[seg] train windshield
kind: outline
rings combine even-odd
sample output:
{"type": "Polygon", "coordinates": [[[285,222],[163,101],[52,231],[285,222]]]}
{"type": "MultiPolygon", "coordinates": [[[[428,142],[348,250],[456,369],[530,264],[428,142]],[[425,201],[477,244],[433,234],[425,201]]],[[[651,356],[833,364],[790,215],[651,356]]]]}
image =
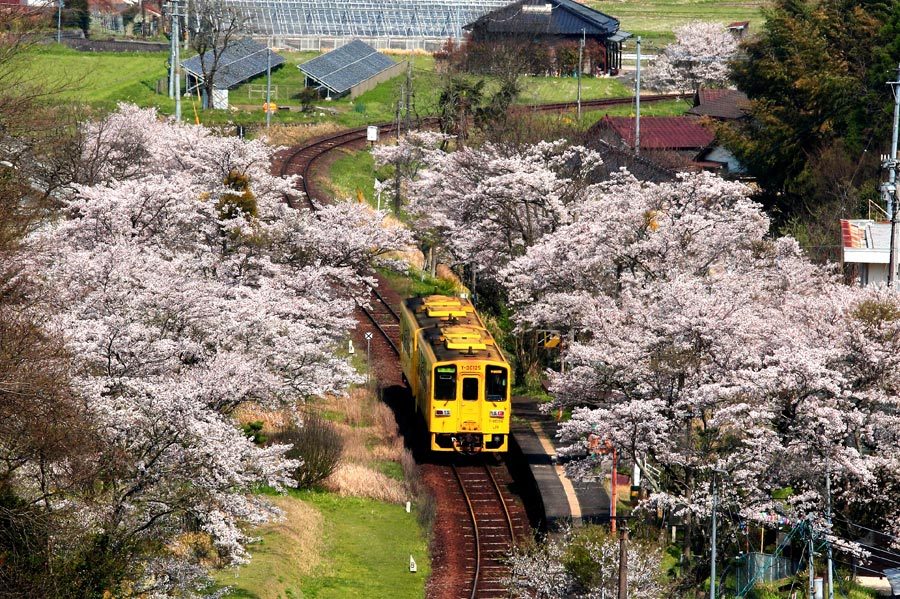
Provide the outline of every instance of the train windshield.
{"type": "Polygon", "coordinates": [[[507,369],[500,367],[488,366],[486,380],[486,399],[489,401],[505,401],[507,396],[507,369]]]}
{"type": "Polygon", "coordinates": [[[456,382],[456,366],[451,365],[439,366],[435,368],[434,385],[434,400],[455,400],[457,387],[456,382]]]}

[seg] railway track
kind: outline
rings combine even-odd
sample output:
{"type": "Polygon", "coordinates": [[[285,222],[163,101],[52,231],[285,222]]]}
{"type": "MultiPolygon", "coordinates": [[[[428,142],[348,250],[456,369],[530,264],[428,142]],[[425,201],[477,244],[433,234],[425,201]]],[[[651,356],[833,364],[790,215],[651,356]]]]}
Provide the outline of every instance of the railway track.
{"type": "Polygon", "coordinates": [[[462,590],[460,597],[471,599],[497,599],[508,597],[508,590],[502,581],[510,573],[505,563],[509,550],[515,547],[518,534],[511,515],[507,498],[488,464],[462,466],[451,465],[467,507],[471,523],[472,535],[465,538],[471,546],[470,554],[475,554],[474,563],[467,563],[467,574],[471,575],[467,587],[462,590]]]}
{"type": "MultiPolygon", "coordinates": [[[[301,146],[287,151],[283,159],[280,171],[281,176],[294,174],[301,177],[300,186],[311,208],[315,209],[316,201],[326,201],[315,187],[314,182],[311,176],[313,165],[325,155],[336,149],[364,143],[366,139],[367,127],[359,127],[337,133],[318,137],[301,146]]],[[[577,103],[571,102],[514,106],[513,110],[521,112],[531,111],[544,112],[563,112],[575,109],[577,103]]],[[[587,100],[582,101],[582,110],[587,110],[611,106],[630,104],[635,100],[632,96],[587,100]]],[[[640,100],[644,103],[687,98],[691,94],[664,94],[642,95],[640,100]]],[[[387,136],[395,132],[397,126],[394,122],[379,125],[380,135],[387,136]]],[[[437,117],[426,117],[420,121],[419,127],[435,127],[439,121],[437,117]]]]}
{"type": "MultiPolygon", "coordinates": [[[[464,465],[451,465],[452,475],[447,471],[448,465],[424,464],[424,476],[435,485],[446,486],[446,481],[455,477],[459,488],[459,494],[446,489],[440,492],[443,500],[452,503],[460,502],[458,514],[461,519],[467,513],[471,532],[459,532],[456,539],[452,530],[460,524],[458,520],[445,523],[443,532],[437,532],[439,553],[445,548],[450,552],[436,562],[434,575],[440,574],[442,585],[429,591],[430,597],[469,599],[498,599],[508,597],[508,590],[501,582],[509,571],[503,560],[515,545],[517,537],[524,538],[528,527],[527,518],[521,506],[516,504],[511,493],[499,483],[489,464],[468,463],[464,465]]],[[[361,327],[356,338],[357,343],[372,343],[373,367],[385,387],[403,384],[398,362],[399,350],[399,316],[395,307],[403,300],[378,276],[379,289],[370,286],[368,302],[358,304],[361,327]]],[[[331,151],[366,143],[366,127],[361,127],[317,138],[282,154],[280,172],[281,176],[296,175],[301,177],[300,186],[312,210],[332,200],[316,189],[312,175],[315,164],[331,151]]],[[[558,112],[574,110],[575,103],[550,104],[516,107],[522,111],[558,112]]],[[[582,110],[632,103],[632,97],[583,101],[582,110]]],[[[680,97],[684,95],[641,96],[642,102],[662,101],[680,97]]],[[[396,124],[380,125],[380,133],[386,137],[396,131],[396,124]]],[[[421,121],[420,126],[435,127],[438,121],[435,117],[421,121]]],[[[442,513],[448,515],[455,510],[444,509],[442,513]]]]}
{"type": "MultiPolygon", "coordinates": [[[[400,317],[396,310],[378,289],[370,286],[369,307],[359,305],[360,309],[373,327],[377,330],[395,356],[399,357],[399,329],[400,317]]],[[[384,289],[388,284],[378,275],[378,287],[384,289]]]]}

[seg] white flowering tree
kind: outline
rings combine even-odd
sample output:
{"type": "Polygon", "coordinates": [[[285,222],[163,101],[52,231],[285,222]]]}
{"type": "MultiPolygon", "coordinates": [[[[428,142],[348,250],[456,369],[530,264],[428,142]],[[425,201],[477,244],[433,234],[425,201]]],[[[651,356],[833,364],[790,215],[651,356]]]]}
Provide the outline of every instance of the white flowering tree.
{"type": "MultiPolygon", "coordinates": [[[[509,560],[510,574],[505,581],[513,596],[534,599],[562,599],[566,598],[593,599],[617,596],[619,573],[620,544],[618,540],[596,526],[576,532],[570,529],[558,537],[515,549],[509,560]]],[[[628,541],[626,547],[628,596],[637,599],[658,599],[667,596],[662,569],[662,553],[658,549],[640,541],[628,541]]]]}
{"type": "Polygon", "coordinates": [[[477,148],[466,148],[453,152],[432,151],[422,155],[425,165],[408,185],[408,210],[416,221],[415,229],[422,235],[441,240],[446,257],[453,265],[476,265],[480,280],[494,283],[502,267],[547,233],[568,222],[570,208],[581,199],[586,180],[602,163],[597,153],[582,147],[572,147],[562,141],[542,143],[512,152],[490,144],[477,148]]]}
{"type": "Polygon", "coordinates": [[[36,270],[55,293],[53,318],[76,360],[73,383],[99,426],[98,457],[103,467],[103,484],[68,499],[92,544],[86,550],[94,564],[115,563],[114,574],[101,575],[85,593],[114,592],[116,578],[130,580],[134,587],[163,593],[192,585],[191,579],[201,573],[191,551],[174,551],[185,532],[196,531],[209,535],[220,561],[238,563],[246,559],[244,525],[262,521],[274,513],[265,501],[249,493],[256,485],[284,486],[293,463],[284,457],[285,446],[258,447],[238,429],[230,413],[250,400],[265,407],[289,407],[311,396],[340,392],[356,377],[352,367],[335,352],[353,326],[353,298],[374,260],[407,244],[407,234],[365,207],[354,204],[331,207],[314,214],[290,209],[284,198],[295,193],[291,180],[270,175],[271,149],[261,143],[218,137],[206,129],[161,121],[153,111],[122,105],[117,112],[85,130],[84,162],[91,165],[90,184],[78,185],[63,205],[63,217],[31,237],[36,270]]]}
{"type": "MultiPolygon", "coordinates": [[[[549,234],[508,265],[503,275],[521,328],[555,328],[574,332],[575,340],[566,357],[572,368],[552,376],[553,406],[573,408],[572,419],[561,427],[575,473],[591,472],[598,466],[590,450],[594,438],[611,441],[627,462],[643,464],[652,493],[649,500],[686,524],[688,552],[702,532],[695,524],[709,516],[711,479],[720,471],[722,508],[752,519],[774,508],[773,491],[791,488],[788,504],[777,507],[798,518],[823,514],[825,473],[829,471],[847,514],[864,508],[873,487],[892,488],[897,474],[887,475],[888,464],[895,465],[900,439],[896,433],[895,382],[875,356],[888,356],[898,315],[895,297],[841,287],[828,272],[810,264],[792,239],[767,239],[768,221],[743,186],[708,174],[686,175],[674,183],[648,184],[623,174],[588,191],[591,199],[572,212],[572,222],[549,234]]],[[[886,526],[898,509],[891,505],[881,516],[886,526]]]]}
{"type": "Polygon", "coordinates": [[[723,24],[714,22],[694,21],[678,27],[674,31],[676,40],[662,49],[655,60],[645,69],[645,81],[648,86],[655,88],[696,91],[700,86],[721,87],[726,86],[730,80],[730,61],[734,59],[739,45],[735,37],[723,24]]]}

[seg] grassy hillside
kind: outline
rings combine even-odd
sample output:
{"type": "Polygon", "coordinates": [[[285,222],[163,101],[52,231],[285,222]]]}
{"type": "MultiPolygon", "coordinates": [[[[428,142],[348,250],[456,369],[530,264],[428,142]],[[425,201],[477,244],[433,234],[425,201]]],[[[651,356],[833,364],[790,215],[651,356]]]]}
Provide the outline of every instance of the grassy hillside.
{"type": "Polygon", "coordinates": [[[216,577],[218,583],[231,589],[227,597],[237,599],[340,599],[350,597],[393,597],[398,599],[422,597],[429,570],[427,544],[414,514],[407,514],[402,506],[357,497],[341,497],[331,493],[312,491],[291,491],[288,495],[276,498],[275,502],[285,515],[284,520],[266,525],[252,533],[260,539],[250,546],[252,561],[243,567],[220,571],[216,577]],[[409,555],[416,559],[419,572],[409,573],[409,555]]]}
{"type": "Polygon", "coordinates": [[[174,112],[174,101],[163,95],[155,94],[157,80],[166,78],[167,53],[106,53],[80,52],[61,46],[37,46],[19,57],[16,68],[25,74],[27,79],[56,93],[49,99],[56,100],[85,102],[99,108],[112,108],[120,101],[131,102],[144,106],[156,106],[167,112],[174,112]]]}
{"type": "Polygon", "coordinates": [[[672,32],[673,28],[693,20],[716,21],[726,23],[747,20],[751,22],[751,32],[759,27],[763,21],[762,8],[766,3],[761,0],[728,1],[712,0],[584,0],[585,4],[620,19],[621,28],[634,34],[643,36],[650,46],[665,44],[673,39],[672,32]]]}

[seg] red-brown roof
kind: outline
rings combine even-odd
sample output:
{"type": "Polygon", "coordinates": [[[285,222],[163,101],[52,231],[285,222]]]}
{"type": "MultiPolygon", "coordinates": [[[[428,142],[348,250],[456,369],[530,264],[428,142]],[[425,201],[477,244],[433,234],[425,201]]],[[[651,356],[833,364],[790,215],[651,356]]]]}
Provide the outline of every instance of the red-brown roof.
{"type": "Polygon", "coordinates": [[[708,116],[719,119],[739,119],[747,116],[745,112],[749,105],[749,99],[742,91],[731,89],[715,89],[701,88],[695,98],[695,106],[686,112],[699,116],[708,116]]]}
{"type": "Polygon", "coordinates": [[[748,21],[740,21],[736,22],[733,22],[726,26],[729,29],[744,29],[748,27],[750,22],[748,21]]]}
{"type": "MultiPolygon", "coordinates": [[[[696,118],[676,116],[678,117],[642,117],[640,122],[641,130],[641,149],[647,149],[689,150],[705,148],[713,142],[714,134],[699,123],[696,118]]],[[[601,126],[609,127],[629,146],[634,146],[635,128],[635,119],[631,117],[620,117],[606,116],[601,122],[601,126]]]]}

